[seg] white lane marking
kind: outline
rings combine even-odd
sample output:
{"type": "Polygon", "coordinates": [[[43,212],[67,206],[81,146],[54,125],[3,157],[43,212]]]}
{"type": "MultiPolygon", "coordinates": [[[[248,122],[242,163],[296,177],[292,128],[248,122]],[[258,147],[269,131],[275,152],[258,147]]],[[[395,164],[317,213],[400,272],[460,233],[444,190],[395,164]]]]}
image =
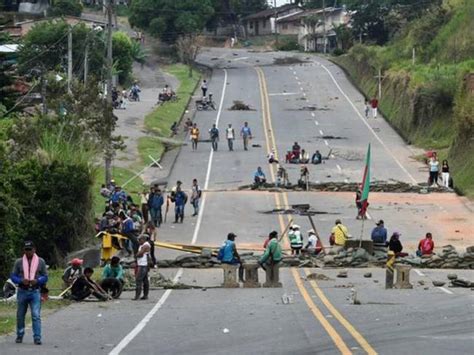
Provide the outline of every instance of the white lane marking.
{"type": "Polygon", "coordinates": [[[342,172],[342,169],[340,165],[338,163],[336,166],[340,173],[342,172]]]}
{"type": "Polygon", "coordinates": [[[325,145],[328,146],[329,146],[329,144],[327,140],[324,140],[325,145]]]}
{"type": "Polygon", "coordinates": [[[315,113],[313,112],[311,113],[312,117],[315,117],[315,113]]]}
{"type": "Polygon", "coordinates": [[[318,121],[314,121],[315,125],[318,126],[319,124],[319,122],[318,121]]]}
{"type": "Polygon", "coordinates": [[[416,272],[419,276],[423,277],[426,275],[420,271],[421,270],[415,269],[414,268],[415,274],[416,272]]]}
{"type": "Polygon", "coordinates": [[[444,287],[436,287],[439,289],[448,294],[454,294],[451,290],[447,289],[444,287]]]}
{"type": "MultiPolygon", "coordinates": [[[[173,289],[169,289],[165,291],[165,292],[159,300],[155,305],[145,316],[130,333],[125,336],[121,341],[108,355],[118,355],[144,328],[147,324],[161,307],[166,301],[173,289]]],[[[173,280],[174,283],[178,281],[181,276],[183,272],[183,268],[180,268],[176,274],[173,280]]]]}
{"type": "Polygon", "coordinates": [[[397,164],[406,174],[411,180],[415,185],[418,182],[414,178],[408,171],[395,156],[389,148],[385,144],[382,140],[376,133],[373,129],[367,122],[358,110],[354,104],[342,89],[335,79],[333,75],[326,66],[318,62],[315,62],[319,65],[327,72],[336,86],[352,107],[358,116],[367,127],[377,140],[384,148],[386,151],[393,159],[397,164]]]}
{"type": "Polygon", "coordinates": [[[269,96],[280,96],[297,95],[301,93],[298,92],[284,92],[280,93],[271,93],[267,95],[269,96]]]}
{"type": "MultiPolygon", "coordinates": [[[[118,355],[144,328],[147,324],[166,301],[172,291],[170,288],[161,297],[155,305],[135,327],[132,331],[125,336],[120,342],[108,355],[118,355]]],[[[202,202],[199,211],[198,219],[194,231],[193,237],[191,243],[193,246],[196,242],[200,228],[206,200],[206,192],[203,193],[202,202]]],[[[215,124],[218,126],[219,121],[222,110],[223,104],[227,83],[227,70],[224,68],[224,80],[221,98],[216,118],[215,124]]],[[[207,190],[209,182],[214,151],[211,147],[210,152],[208,165],[205,182],[204,190],[207,190]]],[[[183,272],[183,268],[180,268],[175,276],[173,280],[174,283],[178,281],[183,272]]]]}
{"type": "Polygon", "coordinates": [[[303,96],[306,96],[306,94],[307,93],[303,92],[303,96]]]}
{"type": "Polygon", "coordinates": [[[319,130],[320,135],[322,135],[323,137],[324,134],[322,130],[319,130]]]}

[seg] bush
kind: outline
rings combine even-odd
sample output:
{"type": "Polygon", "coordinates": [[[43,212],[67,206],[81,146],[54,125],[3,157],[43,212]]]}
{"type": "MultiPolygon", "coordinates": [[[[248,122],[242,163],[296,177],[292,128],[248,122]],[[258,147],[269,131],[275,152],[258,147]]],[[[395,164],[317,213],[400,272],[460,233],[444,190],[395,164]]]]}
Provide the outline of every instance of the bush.
{"type": "Polygon", "coordinates": [[[76,0],[56,0],[52,6],[50,11],[52,16],[71,16],[80,17],[83,9],[81,2],[76,0]]]}
{"type": "Polygon", "coordinates": [[[280,38],[278,44],[275,44],[275,49],[277,50],[284,51],[288,51],[299,50],[300,48],[297,39],[293,38],[286,38],[282,37],[284,38],[280,38]]]}
{"type": "Polygon", "coordinates": [[[340,49],[341,48],[338,48],[334,49],[334,50],[332,54],[335,56],[339,56],[345,53],[344,50],[340,49]]]}
{"type": "Polygon", "coordinates": [[[119,77],[120,83],[124,83],[129,77],[132,71],[133,58],[132,55],[132,44],[131,40],[127,34],[123,32],[115,32],[113,35],[113,57],[119,77]]]}

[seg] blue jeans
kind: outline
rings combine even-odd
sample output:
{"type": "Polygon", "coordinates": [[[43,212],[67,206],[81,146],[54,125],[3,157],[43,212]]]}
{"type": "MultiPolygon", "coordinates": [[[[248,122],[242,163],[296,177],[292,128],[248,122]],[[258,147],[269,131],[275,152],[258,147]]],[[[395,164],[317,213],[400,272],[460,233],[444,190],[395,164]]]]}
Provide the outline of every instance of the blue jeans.
{"type": "Polygon", "coordinates": [[[175,222],[178,222],[179,218],[180,219],[182,223],[184,216],[184,205],[176,205],[175,208],[175,222]]]}
{"type": "Polygon", "coordinates": [[[149,210],[151,218],[155,226],[155,227],[159,227],[161,225],[162,221],[162,216],[161,207],[159,208],[150,208],[149,210]]]}
{"type": "Polygon", "coordinates": [[[199,200],[201,199],[197,198],[192,201],[192,204],[194,209],[194,213],[197,215],[199,211],[199,200]]]}
{"type": "Polygon", "coordinates": [[[33,336],[35,340],[41,340],[41,318],[40,314],[41,310],[41,297],[39,289],[33,290],[24,290],[19,288],[17,292],[17,337],[23,338],[25,331],[25,317],[28,309],[28,305],[30,305],[32,320],[33,336]]]}

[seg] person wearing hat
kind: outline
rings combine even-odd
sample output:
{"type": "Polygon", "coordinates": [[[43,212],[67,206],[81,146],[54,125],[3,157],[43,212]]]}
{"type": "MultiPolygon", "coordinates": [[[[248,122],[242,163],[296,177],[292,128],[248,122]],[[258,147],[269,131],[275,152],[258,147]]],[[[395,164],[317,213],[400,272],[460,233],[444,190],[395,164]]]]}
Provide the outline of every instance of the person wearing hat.
{"type": "Polygon", "coordinates": [[[382,220],[378,220],[380,221],[376,223],[376,227],[372,230],[371,234],[371,238],[374,244],[384,245],[385,247],[387,240],[387,230],[384,226],[384,221],[382,220]]]}
{"type": "Polygon", "coordinates": [[[300,226],[299,226],[295,224],[291,227],[289,232],[288,235],[290,242],[291,251],[292,255],[299,255],[301,250],[303,246],[303,238],[302,234],[300,230],[300,226]]]}
{"type": "Polygon", "coordinates": [[[279,281],[279,274],[278,270],[279,264],[282,259],[282,251],[281,246],[278,240],[278,231],[272,231],[269,235],[269,243],[268,243],[264,253],[261,257],[259,261],[260,266],[266,271],[267,275],[266,274],[267,282],[262,286],[267,287],[281,287],[281,283],[279,281]]]}
{"type": "Polygon", "coordinates": [[[70,265],[66,268],[62,276],[62,279],[64,283],[64,287],[66,288],[72,285],[77,278],[83,274],[83,268],[82,270],[83,260],[78,258],[75,258],[70,261],[70,265]]]}
{"type": "Polygon", "coordinates": [[[227,235],[227,240],[223,244],[219,250],[218,258],[222,263],[227,264],[235,265],[239,264],[239,281],[244,282],[243,278],[244,272],[243,265],[242,267],[242,262],[236,248],[235,239],[238,236],[232,232],[227,235]]]}
{"type": "Polygon", "coordinates": [[[426,237],[419,242],[417,253],[416,251],[417,256],[430,255],[433,253],[434,247],[434,243],[432,239],[432,235],[429,231],[425,236],[426,237]]]}
{"type": "Polygon", "coordinates": [[[402,252],[403,248],[402,244],[399,239],[401,235],[399,232],[395,231],[392,235],[388,243],[389,250],[394,252],[397,258],[398,257],[403,257],[408,256],[408,253],[404,253],[402,252]]]}
{"type": "MultiPolygon", "coordinates": [[[[335,224],[335,225],[332,229],[331,234],[330,241],[332,240],[333,241],[335,246],[342,247],[344,246],[346,242],[349,238],[349,235],[347,227],[343,225],[340,219],[336,219],[335,224]]],[[[333,245],[332,241],[330,245],[333,245]]]]}
{"type": "Polygon", "coordinates": [[[32,325],[34,342],[37,345],[41,345],[41,297],[40,290],[42,286],[47,285],[48,277],[45,261],[36,254],[36,250],[32,241],[24,241],[24,255],[15,262],[10,279],[18,286],[17,295],[17,318],[16,343],[22,343],[25,332],[25,317],[29,306],[31,310],[32,325]]]}
{"type": "Polygon", "coordinates": [[[322,244],[318,237],[316,235],[315,231],[312,229],[308,231],[308,242],[304,249],[304,251],[309,252],[307,253],[312,254],[316,255],[320,253],[322,249],[322,244]]]}

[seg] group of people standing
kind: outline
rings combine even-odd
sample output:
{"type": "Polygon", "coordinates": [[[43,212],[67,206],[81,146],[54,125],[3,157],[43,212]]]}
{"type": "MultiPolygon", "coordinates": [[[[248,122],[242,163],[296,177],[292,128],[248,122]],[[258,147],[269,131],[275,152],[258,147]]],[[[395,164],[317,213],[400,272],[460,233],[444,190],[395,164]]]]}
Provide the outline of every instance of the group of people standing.
{"type": "MultiPolygon", "coordinates": [[[[242,139],[243,143],[244,150],[248,150],[249,142],[252,138],[252,132],[248,124],[248,122],[244,122],[244,124],[240,130],[240,135],[242,139]]],[[[200,129],[198,128],[196,123],[193,123],[190,129],[190,138],[192,145],[192,150],[196,151],[198,147],[198,142],[200,141],[201,135],[200,129]]],[[[208,131],[213,151],[218,151],[218,143],[220,139],[220,132],[215,123],[208,131]]],[[[236,138],[236,134],[232,124],[229,123],[227,128],[225,130],[225,137],[227,141],[229,151],[234,151],[234,141],[236,138]]]]}

